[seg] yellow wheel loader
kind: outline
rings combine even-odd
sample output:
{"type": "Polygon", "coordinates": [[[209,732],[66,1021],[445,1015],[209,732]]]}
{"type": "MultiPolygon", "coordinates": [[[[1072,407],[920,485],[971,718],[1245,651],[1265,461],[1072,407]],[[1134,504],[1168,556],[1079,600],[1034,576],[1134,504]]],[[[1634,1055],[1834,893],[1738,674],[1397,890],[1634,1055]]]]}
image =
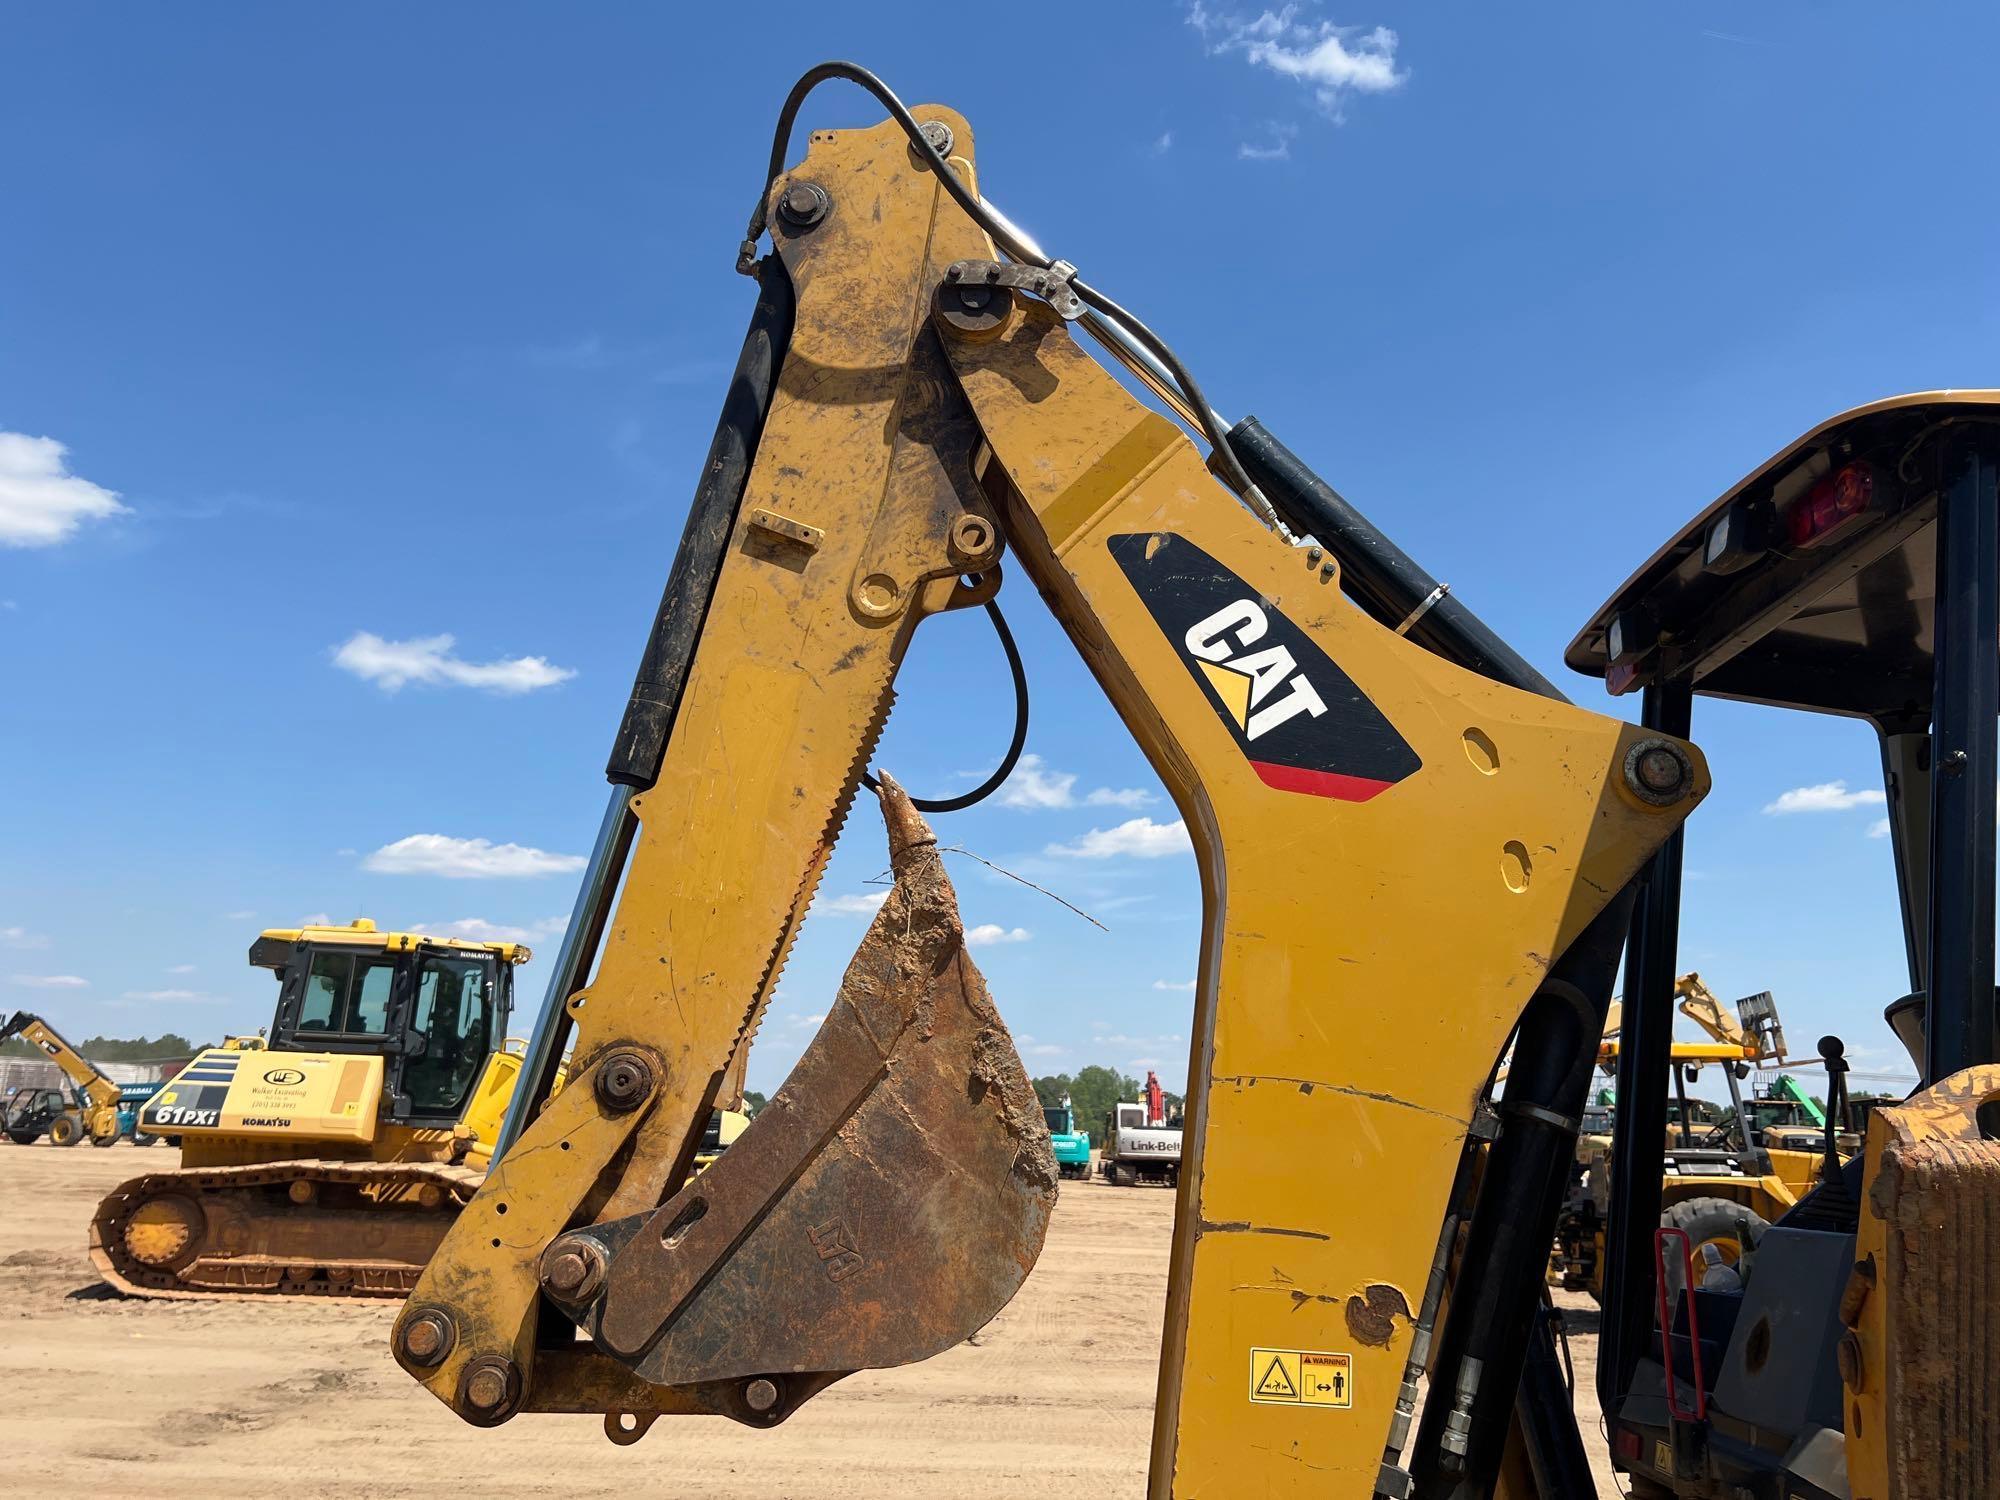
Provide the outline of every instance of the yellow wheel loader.
{"type": "MultiPolygon", "coordinates": [[[[983,198],[969,122],[941,105],[909,110],[867,70],[836,62],[808,71],[786,101],[736,267],[756,280],[756,307],[606,772],[613,789],[489,1173],[423,1270],[390,1335],[395,1360],[436,1399],[477,1427],[532,1413],[593,1413],[614,1442],[636,1442],[661,1416],[722,1415],[755,1430],[777,1426],[836,1381],[952,1349],[1003,1308],[1038,1258],[1059,1181],[1038,1099],[971,957],[938,840],[921,814],[968,805],[1004,780],[1026,726],[981,788],[925,803],[869,767],[901,660],[925,618],[970,607],[992,616],[1025,713],[1025,675],[998,615],[1005,563],[1052,612],[1165,783],[1191,835],[1205,903],[1183,1147],[1151,1450],[1152,1496],[1588,1496],[1589,1467],[1543,1302],[1543,1272],[1636,894],[1708,787],[1703,759],[1679,732],[1579,710],[1253,419],[1221,418],[1166,341],[1069,263],[1045,254],[983,198]],[[854,796],[875,788],[895,880],[797,1067],[726,1153],[690,1179],[710,1109],[753,1035],[854,796]],[[813,88],[835,78],[861,86],[890,116],[873,128],[813,129],[794,160],[792,127],[813,88]],[[1173,415],[1142,405],[1077,337],[1092,340],[1173,415]]],[[[1889,1393],[1910,1369],[1906,1242],[1953,1266],[1974,1252],[1903,1214],[1880,1276],[1881,1344],[1857,1366],[1856,1440],[1988,1448],[1993,1402],[1957,1403],[1950,1421],[1907,1415],[1889,1393]]],[[[1965,1101],[2000,1090],[2000,1070],[1952,1078],[1927,1114],[1879,1111],[1868,1166],[1889,1207],[1919,1161],[1882,1131],[1901,1127],[1989,1163],[1965,1101]]],[[[1963,780],[1984,789],[1984,816],[1939,820],[1984,857],[1988,1034],[1950,1053],[1954,1065],[1991,1062],[1992,739],[1963,780]]],[[[1815,1302],[1778,1336],[1801,1362],[1831,1349],[1840,1308],[1815,1302]]],[[[1617,1179],[1649,1201],[1616,1223],[1658,1229],[1658,1169],[1627,1161],[1617,1179]]],[[[1612,1281],[1606,1323],[1635,1308],[1638,1354],[1654,1307],[1648,1288],[1612,1281]]],[[[1650,1027],[1675,971],[1650,966],[1633,1007],[1650,1027]]],[[[1621,1099],[1665,1101],[1665,1073],[1621,1079],[1621,1099]]],[[[1248,296],[1189,264],[1190,297],[1248,296]]]]}
{"type": "Polygon", "coordinates": [[[525,946],[379,932],[364,918],[346,926],[265,931],[252,946],[249,961],[274,973],[280,994],[269,1038],[236,1039],[200,1053],[140,1109],[139,1129],[179,1141],[183,1164],[124,1182],[99,1204],[88,1232],[91,1258],[109,1282],[125,1291],[152,1296],[239,1294],[402,1295],[484,1173],[522,1059],[504,1045],[515,967],[531,957],[525,946]]]}

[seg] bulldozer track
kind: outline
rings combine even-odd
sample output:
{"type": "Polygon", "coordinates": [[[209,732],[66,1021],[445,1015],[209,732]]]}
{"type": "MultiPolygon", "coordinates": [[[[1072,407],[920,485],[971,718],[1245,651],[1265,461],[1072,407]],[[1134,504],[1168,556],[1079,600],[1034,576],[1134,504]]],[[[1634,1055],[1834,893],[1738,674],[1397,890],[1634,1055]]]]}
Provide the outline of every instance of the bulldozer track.
{"type": "Polygon", "coordinates": [[[140,1175],[118,1186],[99,1203],[89,1227],[88,1248],[92,1262],[115,1289],[133,1296],[168,1299],[224,1299],[244,1297],[404,1297],[413,1288],[428,1258],[327,1255],[324,1251],[366,1239],[353,1233],[376,1215],[417,1212],[435,1218],[437,1241],[486,1176],[484,1171],[445,1163],[297,1160],[277,1163],[173,1170],[140,1175]],[[293,1224],[322,1220],[326,1230],[314,1255],[217,1252],[206,1231],[233,1206],[269,1199],[264,1190],[304,1181],[314,1185],[314,1202],[287,1205],[282,1217],[293,1224]],[[189,1199],[201,1209],[201,1229],[176,1264],[163,1268],[141,1264],[126,1248],[126,1226],[140,1205],[165,1198],[189,1199]],[[328,1208],[318,1204],[318,1190],[327,1185],[359,1189],[360,1205],[328,1208]],[[437,1205],[423,1208],[418,1198],[426,1185],[443,1189],[437,1205]],[[186,1280],[189,1272],[226,1278],[218,1283],[186,1280]]]}

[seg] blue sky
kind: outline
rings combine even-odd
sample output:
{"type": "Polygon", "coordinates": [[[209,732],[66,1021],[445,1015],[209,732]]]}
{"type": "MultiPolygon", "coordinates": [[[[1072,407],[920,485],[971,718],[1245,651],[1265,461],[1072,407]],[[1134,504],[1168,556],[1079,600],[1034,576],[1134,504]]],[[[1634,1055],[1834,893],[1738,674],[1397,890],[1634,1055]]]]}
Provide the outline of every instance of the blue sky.
{"type": "MultiPolygon", "coordinates": [[[[1846,406],[1902,390],[1994,381],[1996,208],[1966,144],[1993,136],[1991,7],[1770,6],[1069,8],[1058,31],[1000,27],[974,47],[956,27],[766,3],[755,7],[17,8],[9,13],[0,319],[0,1003],[41,1009],[73,1032],[249,1029],[268,1019],[273,987],[243,959],[255,931],[314,915],[527,931],[549,957],[605,792],[599,774],[750,304],[731,263],[785,89],[812,61],[846,55],[973,120],[987,195],[1173,340],[1225,413],[1259,415],[1553,677],[1563,643],[1628,570],[1698,507],[1797,433],[1846,406]]],[[[1103,1062],[1182,1083],[1200,900],[1171,804],[1035,598],[1017,589],[1010,609],[1034,682],[1034,769],[1003,800],[945,820],[944,834],[1093,910],[1109,934],[967,861],[955,870],[980,960],[1035,1072],[1103,1062]]],[[[1892,1059],[1879,1008],[1905,988],[1872,737],[1858,726],[1714,704],[1696,713],[1718,786],[1691,831],[1685,959],[1726,995],[1774,989],[1798,1044],[1839,1029],[1865,1069],[1892,1059]]],[[[968,616],[921,631],[880,760],[921,793],[991,766],[1009,730],[1005,675],[982,621],[968,616]]],[[[766,1089],[791,1065],[838,980],[883,846],[866,805],[852,820],[751,1069],[766,1089]]],[[[873,124],[860,94],[828,88],[802,125],[873,124]]],[[[1591,681],[1566,679],[1575,697],[1618,712],[1591,681]]]]}

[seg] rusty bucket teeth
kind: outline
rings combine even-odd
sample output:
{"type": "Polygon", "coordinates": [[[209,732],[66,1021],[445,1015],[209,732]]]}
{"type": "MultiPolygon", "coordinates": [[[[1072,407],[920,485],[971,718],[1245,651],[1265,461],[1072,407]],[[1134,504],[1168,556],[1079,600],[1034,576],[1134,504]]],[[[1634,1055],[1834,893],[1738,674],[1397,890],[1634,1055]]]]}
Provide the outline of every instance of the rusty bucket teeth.
{"type": "Polygon", "coordinates": [[[719,1161],[650,1213],[572,1232],[596,1243],[608,1266],[598,1293],[570,1311],[604,1350],[654,1385],[890,1367],[922,1359],[958,1343],[988,1322],[1016,1292],[1040,1253],[1058,1177],[1041,1111],[1008,1032],[966,952],[956,901],[931,830],[893,779],[884,775],[880,795],[896,882],[852,960],[826,1021],[784,1086],[719,1161]]]}

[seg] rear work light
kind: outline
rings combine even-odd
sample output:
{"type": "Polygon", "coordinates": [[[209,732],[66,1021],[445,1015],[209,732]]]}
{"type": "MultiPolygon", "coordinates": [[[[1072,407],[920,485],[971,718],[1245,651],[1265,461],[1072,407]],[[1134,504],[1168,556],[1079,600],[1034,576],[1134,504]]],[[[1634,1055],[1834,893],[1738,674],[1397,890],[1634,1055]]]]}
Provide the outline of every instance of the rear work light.
{"type": "Polygon", "coordinates": [[[1875,481],[1872,469],[1866,463],[1851,463],[1821,479],[1785,512],[1787,538],[1793,547],[1810,548],[1824,545],[1870,514],[1874,503],[1875,481]]]}

